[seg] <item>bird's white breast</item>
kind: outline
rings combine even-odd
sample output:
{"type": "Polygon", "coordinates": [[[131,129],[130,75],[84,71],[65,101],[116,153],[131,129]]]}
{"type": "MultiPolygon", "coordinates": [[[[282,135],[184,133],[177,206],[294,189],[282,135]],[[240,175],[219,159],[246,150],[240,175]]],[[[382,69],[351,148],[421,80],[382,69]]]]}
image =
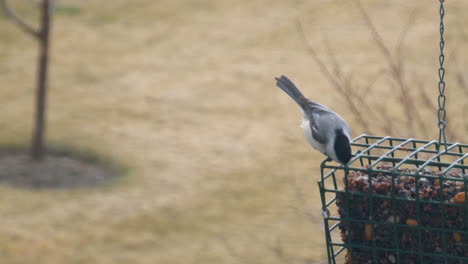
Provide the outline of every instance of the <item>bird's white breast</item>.
{"type": "Polygon", "coordinates": [[[303,129],[305,137],[312,147],[320,151],[321,153],[326,154],[326,146],[318,142],[313,138],[312,133],[310,122],[307,116],[303,115],[302,123],[301,123],[300,127],[303,129]]]}
{"type": "Polygon", "coordinates": [[[302,123],[301,123],[300,127],[303,129],[305,137],[311,146],[319,151],[323,154],[331,158],[336,161],[338,160],[334,150],[333,141],[330,140],[330,141],[325,144],[322,144],[318,142],[314,139],[312,135],[312,131],[310,123],[310,121],[306,115],[303,115],[302,123]]]}

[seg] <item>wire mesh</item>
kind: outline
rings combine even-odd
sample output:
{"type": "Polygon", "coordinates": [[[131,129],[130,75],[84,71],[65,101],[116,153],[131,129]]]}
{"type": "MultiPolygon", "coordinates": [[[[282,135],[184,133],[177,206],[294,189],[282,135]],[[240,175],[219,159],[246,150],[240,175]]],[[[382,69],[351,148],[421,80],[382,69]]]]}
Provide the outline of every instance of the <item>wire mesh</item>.
{"type": "Polygon", "coordinates": [[[466,200],[468,188],[468,144],[448,143],[445,150],[439,151],[439,144],[437,140],[430,141],[401,138],[361,135],[352,141],[354,154],[347,166],[325,161],[321,165],[321,178],[318,183],[320,190],[324,220],[328,259],[330,264],[345,263],[425,263],[468,263],[468,204],[466,200]]]}

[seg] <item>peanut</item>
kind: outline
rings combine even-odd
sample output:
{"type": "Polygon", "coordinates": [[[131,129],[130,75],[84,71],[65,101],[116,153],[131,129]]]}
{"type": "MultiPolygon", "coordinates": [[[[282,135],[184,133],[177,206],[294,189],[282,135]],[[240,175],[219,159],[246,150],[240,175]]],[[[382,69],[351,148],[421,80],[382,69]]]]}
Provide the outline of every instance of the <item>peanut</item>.
{"type": "Polygon", "coordinates": [[[454,202],[457,203],[464,203],[465,201],[465,194],[464,192],[460,192],[456,194],[454,198],[454,202]]]}
{"type": "Polygon", "coordinates": [[[365,224],[365,234],[366,240],[371,240],[372,236],[372,228],[370,224],[365,224]]]}
{"type": "Polygon", "coordinates": [[[453,237],[456,242],[459,243],[461,242],[462,238],[460,234],[458,233],[453,233],[453,237]]]}
{"type": "Polygon", "coordinates": [[[407,219],[406,222],[407,225],[415,226],[419,225],[418,224],[417,220],[413,219],[407,219]]]}

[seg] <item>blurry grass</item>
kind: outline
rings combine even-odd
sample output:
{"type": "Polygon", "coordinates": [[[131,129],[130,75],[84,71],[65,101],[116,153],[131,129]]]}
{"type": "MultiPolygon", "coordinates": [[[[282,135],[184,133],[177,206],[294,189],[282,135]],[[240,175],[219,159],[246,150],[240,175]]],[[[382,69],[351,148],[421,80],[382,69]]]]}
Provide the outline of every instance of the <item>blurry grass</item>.
{"type": "MultiPolygon", "coordinates": [[[[0,41],[5,45],[10,45],[18,40],[18,34],[17,34],[10,29],[6,28],[2,28],[4,29],[0,30],[0,41]]],[[[5,52],[1,52],[0,55],[0,56],[4,57],[5,52]]],[[[4,16],[2,19],[6,19],[4,16]]]]}
{"type": "Polygon", "coordinates": [[[55,7],[55,13],[59,15],[61,14],[65,15],[74,16],[78,15],[83,12],[82,11],[80,8],[74,5],[68,4],[60,4],[59,2],[58,6],[55,7]]]}

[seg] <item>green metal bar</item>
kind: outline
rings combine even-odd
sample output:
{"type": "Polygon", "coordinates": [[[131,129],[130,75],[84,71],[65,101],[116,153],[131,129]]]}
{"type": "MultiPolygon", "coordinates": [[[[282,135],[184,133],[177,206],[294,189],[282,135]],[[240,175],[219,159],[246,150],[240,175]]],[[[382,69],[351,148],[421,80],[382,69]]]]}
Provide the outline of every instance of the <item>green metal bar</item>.
{"type": "MultiPolygon", "coordinates": [[[[366,136],[365,141],[368,147],[369,145],[369,137],[368,139],[366,136]]],[[[368,164],[370,165],[371,161],[370,163],[370,160],[367,159],[368,164]]],[[[361,159],[362,159],[362,155],[361,157],[358,158],[361,159]]],[[[363,153],[363,151],[360,152],[363,153]]]]}
{"type": "Polygon", "coordinates": [[[351,160],[349,163],[350,164],[357,160],[360,156],[365,155],[363,154],[369,151],[376,146],[380,144],[390,138],[390,137],[387,136],[387,137],[382,138],[377,142],[371,145],[364,150],[353,158],[351,160]]]}
{"type": "Polygon", "coordinates": [[[374,213],[374,205],[373,194],[372,196],[373,191],[372,176],[371,178],[372,172],[372,164],[371,164],[368,169],[368,173],[367,171],[368,177],[369,189],[367,193],[367,197],[369,205],[369,216],[370,220],[372,245],[373,245],[372,250],[372,255],[374,263],[378,262],[377,261],[376,243],[375,236],[374,223],[373,219],[374,213]]]}
{"type": "Polygon", "coordinates": [[[334,198],[333,198],[329,201],[326,203],[326,207],[327,207],[334,203],[337,199],[337,197],[336,197],[334,198]]]}
{"type": "MultiPolygon", "coordinates": [[[[468,260],[468,257],[462,256],[454,256],[446,255],[438,253],[434,253],[424,252],[423,254],[424,256],[433,257],[444,257],[456,260],[468,260]]],[[[351,244],[353,245],[348,245],[348,246],[356,248],[368,249],[372,249],[372,247],[370,246],[361,245],[351,244]]],[[[394,252],[395,250],[396,249],[388,248],[384,248],[382,247],[378,249],[382,251],[394,252]]],[[[413,251],[405,250],[400,250],[401,253],[410,254],[414,254],[414,252],[413,251]]],[[[344,246],[344,244],[338,243],[333,243],[334,246],[344,246]]]]}
{"type": "Polygon", "coordinates": [[[335,254],[335,258],[336,257],[346,248],[342,246],[335,254]]]}
{"type": "Polygon", "coordinates": [[[339,222],[335,224],[328,230],[331,231],[332,231],[338,227],[339,227],[339,222]]]}
{"type": "MultiPolygon", "coordinates": [[[[380,146],[375,146],[374,149],[391,149],[394,147],[382,145],[380,146]]],[[[423,150],[420,152],[424,153],[428,153],[435,154],[440,153],[436,150],[423,150]]],[[[353,143],[352,146],[359,147],[365,147],[369,146],[367,144],[363,144],[353,143]]],[[[457,152],[445,152],[445,154],[452,155],[458,155],[461,153],[457,152]]],[[[407,148],[407,151],[412,151],[417,150],[417,148],[407,148]]],[[[413,142],[416,143],[418,142],[413,142]]],[[[458,146],[460,146],[459,144],[458,146]]]]}
{"type": "MultiPolygon", "coordinates": [[[[464,189],[465,199],[464,206],[465,204],[464,213],[464,219],[466,232],[468,232],[468,199],[465,198],[468,198],[468,175],[464,175],[464,189]]],[[[464,171],[463,172],[464,174],[464,171]]]]}
{"type": "MultiPolygon", "coordinates": [[[[392,212],[393,218],[393,222],[396,223],[396,202],[395,197],[396,199],[395,192],[395,177],[396,175],[392,173],[391,192],[392,212]]],[[[399,243],[398,238],[399,237],[398,232],[398,227],[394,225],[393,226],[393,239],[395,244],[394,245],[396,249],[396,259],[397,263],[401,263],[400,262],[399,243]]],[[[390,140],[390,144],[393,149],[393,140],[390,140]]],[[[395,155],[393,151],[391,154],[393,159],[394,157],[395,159],[395,155]]],[[[413,140],[413,146],[415,149],[416,145],[416,144],[413,140]]],[[[393,167],[395,166],[395,163],[392,163],[393,167]]]]}
{"type": "MultiPolygon", "coordinates": [[[[446,217],[445,208],[445,203],[444,199],[442,199],[440,200],[441,212],[441,221],[442,229],[445,231],[442,231],[442,246],[444,255],[446,255],[447,253],[447,239],[445,229],[446,231],[446,220],[445,215],[446,217]]],[[[443,195],[444,193],[444,181],[445,177],[441,174],[441,177],[439,178],[440,184],[440,191],[443,195]]],[[[446,257],[444,256],[444,260],[445,264],[447,264],[448,261],[446,257]]]]}
{"type": "MultiPolygon", "coordinates": [[[[446,167],[451,165],[451,163],[429,160],[422,160],[410,159],[408,160],[407,160],[406,164],[417,165],[422,165],[419,169],[419,171],[428,166],[428,165],[438,167],[446,167]]],[[[400,162],[404,159],[402,158],[398,158],[386,157],[374,156],[362,155],[363,158],[366,158],[372,160],[376,160],[390,162],[400,162]]],[[[454,168],[466,169],[468,166],[466,165],[461,164],[457,164],[453,166],[455,167],[454,168]]],[[[334,169],[338,169],[342,166],[329,165],[328,164],[326,168],[334,169]]],[[[349,167],[351,171],[352,170],[357,169],[359,168],[349,167]]],[[[436,155],[435,158],[440,158],[440,156],[436,155]]]]}
{"type": "MultiPolygon", "coordinates": [[[[369,167],[370,170],[374,168],[379,162],[384,160],[385,159],[390,157],[386,157],[391,153],[393,153],[398,150],[403,146],[411,142],[414,139],[410,138],[396,146],[389,151],[387,152],[383,155],[377,158],[369,167]]],[[[390,159],[394,159],[396,158],[392,158],[390,159]]],[[[398,159],[397,157],[396,159],[398,159]]]]}
{"type": "Polygon", "coordinates": [[[457,165],[463,161],[468,158],[468,153],[467,153],[460,158],[455,161],[444,170],[441,173],[444,177],[445,175],[450,169],[454,168],[455,165],[457,165]]]}
{"type": "MultiPolygon", "coordinates": [[[[328,217],[326,217],[324,213],[328,210],[326,204],[325,206],[326,200],[325,194],[327,192],[323,190],[325,189],[325,188],[323,180],[317,182],[320,190],[320,194],[322,202],[322,214],[324,217],[324,227],[326,239],[327,247],[327,255],[329,262],[329,264],[336,264],[334,262],[334,257],[333,259],[333,263],[332,263],[332,259],[331,256],[333,256],[330,251],[332,246],[331,245],[331,235],[329,231],[328,233],[328,217]]],[[[322,176],[323,174],[323,170],[324,168],[322,167],[322,176]]],[[[324,162],[322,162],[322,166],[323,165],[324,162]]]]}
{"type": "MultiPolygon", "coordinates": [[[[416,215],[418,227],[421,225],[421,212],[420,208],[419,189],[420,176],[419,172],[416,172],[415,177],[415,182],[416,210],[417,211],[416,215]]],[[[418,242],[418,254],[420,262],[421,263],[423,263],[423,256],[422,239],[421,228],[417,228],[418,242]]]]}
{"type": "MultiPolygon", "coordinates": [[[[406,157],[402,160],[395,166],[394,167],[394,171],[395,171],[400,167],[407,162],[407,160],[414,156],[415,156],[416,160],[418,160],[416,155],[420,152],[424,150],[432,145],[436,144],[437,146],[438,142],[434,140],[427,143],[423,146],[417,149],[416,149],[406,157]]],[[[437,153],[436,151],[435,153],[437,153]]]]}
{"type": "MultiPolygon", "coordinates": [[[[332,235],[328,232],[326,232],[328,235],[327,240],[328,248],[327,253],[329,260],[330,258],[330,256],[334,256],[333,247],[333,242],[331,236],[332,235]]],[[[329,226],[328,219],[325,219],[325,230],[328,230],[329,226]]],[[[335,264],[336,264],[335,260],[333,257],[333,262],[329,262],[335,264]]]]}
{"type": "MultiPolygon", "coordinates": [[[[464,182],[464,180],[463,178],[459,178],[447,176],[445,176],[444,179],[446,180],[458,182],[464,182]]],[[[404,176],[415,177],[415,175],[416,174],[403,171],[401,171],[397,173],[397,176],[404,176]]],[[[438,179],[441,177],[437,175],[425,174],[424,173],[424,178],[433,179],[438,179]]],[[[374,170],[373,172],[378,174],[379,173],[387,174],[389,177],[392,172],[390,172],[386,170],[374,170]]],[[[360,172],[367,172],[367,170],[365,169],[352,169],[353,171],[360,172]]],[[[331,190],[327,188],[326,188],[326,190],[331,190]]]]}
{"type": "MultiPolygon", "coordinates": [[[[459,152],[462,153],[463,153],[463,147],[459,146],[459,152]]],[[[465,168],[463,168],[462,171],[463,174],[467,173],[465,172],[465,168]]],[[[464,161],[462,159],[461,164],[464,165],[465,165],[464,161]]]]}
{"type": "MultiPolygon", "coordinates": [[[[413,176],[419,171],[415,169],[414,173],[408,173],[404,171],[399,171],[395,172],[399,175],[404,176],[413,176]]],[[[451,165],[450,163],[437,162],[433,162],[432,166],[443,167],[447,167],[451,165]]],[[[365,172],[369,170],[367,168],[351,167],[350,167],[349,170],[352,171],[361,172],[365,172]]],[[[406,164],[416,165],[425,163],[424,160],[411,160],[406,164]]],[[[386,173],[388,174],[393,173],[393,170],[378,169],[374,169],[373,172],[386,173]]],[[[465,165],[459,164],[457,164],[452,167],[453,168],[464,169],[462,168],[468,169],[468,167],[465,163],[465,165]]],[[[334,169],[338,169],[341,167],[333,166],[335,165],[330,165],[326,168],[334,169]]],[[[385,161],[398,161],[399,159],[386,158],[385,161]]],[[[454,180],[460,180],[460,178],[455,178],[447,176],[447,179],[454,180]]],[[[331,174],[325,176],[324,179],[326,179],[332,176],[331,174]]],[[[426,175],[425,173],[424,177],[429,177],[432,175],[426,175]]],[[[428,174],[431,171],[427,171],[428,174]]],[[[440,176],[435,176],[438,177],[440,176]]]]}
{"type": "Polygon", "coordinates": [[[428,160],[418,169],[418,173],[420,171],[427,166],[430,165],[432,166],[434,158],[435,159],[440,159],[441,155],[442,156],[448,152],[448,150],[455,148],[457,145],[458,147],[458,143],[457,143],[450,145],[445,151],[439,152],[439,153],[428,160]]]}
{"type": "MultiPolygon", "coordinates": [[[[390,138],[395,141],[404,141],[408,139],[406,138],[402,138],[385,136],[385,137],[380,136],[376,136],[368,135],[363,134],[350,141],[352,145],[362,144],[364,143],[359,143],[360,140],[367,139],[379,140],[385,138],[390,138]]],[[[414,139],[415,142],[419,144],[422,143],[426,143],[430,141],[426,140],[422,140],[414,139]]],[[[457,144],[462,146],[463,147],[468,147],[468,144],[464,144],[458,143],[457,144]]],[[[447,143],[447,145],[452,145],[455,143],[447,143]]]]}
{"type": "MultiPolygon", "coordinates": [[[[430,231],[437,231],[435,232],[447,231],[447,228],[442,228],[423,226],[412,226],[404,224],[394,223],[384,222],[378,221],[374,221],[375,224],[380,225],[394,225],[398,227],[403,227],[407,229],[412,229],[416,230],[418,229],[422,229],[430,231]]],[[[465,235],[468,235],[468,231],[467,230],[455,229],[450,229],[450,231],[451,231],[465,235]]],[[[362,223],[367,223],[370,221],[366,220],[352,219],[351,222],[362,223]]],[[[330,217],[327,219],[334,221],[338,221],[343,220],[343,218],[335,217],[330,217]]]]}
{"type": "MultiPolygon", "coordinates": [[[[350,201],[348,176],[349,175],[345,174],[344,185],[345,183],[345,207],[346,215],[345,219],[347,226],[347,230],[351,230],[350,227],[350,215],[349,210],[350,212],[350,207],[349,203],[350,201]]],[[[352,232],[349,232],[348,240],[352,241],[352,232]]],[[[352,255],[352,249],[349,249],[348,247],[349,254],[352,255]]]]}
{"type": "MultiPolygon", "coordinates": [[[[420,204],[424,204],[439,205],[441,201],[435,200],[422,200],[421,199],[420,204]]],[[[366,197],[367,195],[366,193],[358,192],[348,192],[351,194],[355,196],[366,197]]],[[[374,197],[384,199],[391,200],[390,196],[381,195],[377,194],[373,194],[374,197]]],[[[326,189],[325,191],[328,192],[344,194],[346,193],[343,191],[334,190],[330,189],[326,189]]],[[[415,200],[410,200],[406,198],[395,197],[394,199],[398,201],[413,201],[415,200]]],[[[461,207],[465,206],[463,204],[451,203],[450,206],[453,207],[461,207]]],[[[333,203],[329,203],[330,206],[333,203]]]]}

